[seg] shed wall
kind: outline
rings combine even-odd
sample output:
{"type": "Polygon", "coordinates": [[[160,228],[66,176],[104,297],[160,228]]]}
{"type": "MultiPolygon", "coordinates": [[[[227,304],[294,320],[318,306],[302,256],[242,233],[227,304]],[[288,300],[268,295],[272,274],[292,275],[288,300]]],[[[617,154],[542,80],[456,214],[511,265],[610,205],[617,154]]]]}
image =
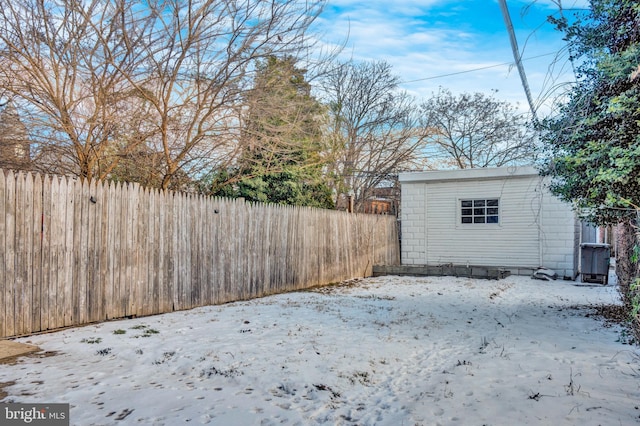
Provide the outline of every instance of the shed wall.
{"type": "Polygon", "coordinates": [[[580,247],[580,224],[570,206],[548,192],[544,190],[542,198],[541,243],[542,265],[555,270],[559,276],[574,279],[578,273],[578,255],[580,247]]]}
{"type": "Polygon", "coordinates": [[[403,185],[401,189],[401,263],[409,265],[417,264],[420,265],[425,264],[426,258],[426,215],[427,213],[425,196],[427,187],[423,184],[413,184],[409,185],[403,185]]]}
{"type": "Polygon", "coordinates": [[[496,266],[511,269],[516,273],[527,273],[536,268],[543,266],[556,270],[560,276],[570,276],[574,270],[575,220],[570,207],[551,195],[545,188],[540,177],[536,175],[520,175],[496,179],[469,179],[427,182],[402,182],[402,238],[401,255],[402,265],[439,265],[443,264],[496,266]],[[500,198],[500,224],[460,224],[460,199],[479,199],[500,198]]]}

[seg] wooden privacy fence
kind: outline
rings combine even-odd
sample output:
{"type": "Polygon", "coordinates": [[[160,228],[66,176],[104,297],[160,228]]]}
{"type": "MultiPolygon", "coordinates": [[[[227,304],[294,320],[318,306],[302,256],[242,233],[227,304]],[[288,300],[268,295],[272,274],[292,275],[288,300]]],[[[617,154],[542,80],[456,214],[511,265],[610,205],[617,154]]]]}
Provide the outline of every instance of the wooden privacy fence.
{"type": "Polygon", "coordinates": [[[145,189],[136,184],[127,185],[80,181],[71,178],[0,171],[0,338],[118,318],[150,315],[258,297],[370,275],[373,264],[396,264],[400,261],[395,217],[355,214],[319,209],[257,204],[176,192],[145,189]]]}

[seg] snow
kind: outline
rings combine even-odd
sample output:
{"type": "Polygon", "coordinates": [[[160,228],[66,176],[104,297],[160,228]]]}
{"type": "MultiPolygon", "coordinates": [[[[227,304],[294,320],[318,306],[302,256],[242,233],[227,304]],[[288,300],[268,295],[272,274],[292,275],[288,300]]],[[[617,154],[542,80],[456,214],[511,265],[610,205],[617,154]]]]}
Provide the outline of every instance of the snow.
{"type": "Polygon", "coordinates": [[[640,351],[624,342],[624,330],[594,315],[587,305],[619,304],[616,286],[582,285],[567,281],[542,281],[516,276],[494,281],[447,277],[404,277],[388,276],[358,280],[341,285],[149,317],[109,322],[17,339],[41,347],[40,356],[23,357],[14,365],[0,365],[0,382],[16,382],[3,390],[9,394],[2,402],[49,403],[70,403],[72,425],[126,425],[130,424],[295,425],[515,425],[640,425],[640,351]]]}

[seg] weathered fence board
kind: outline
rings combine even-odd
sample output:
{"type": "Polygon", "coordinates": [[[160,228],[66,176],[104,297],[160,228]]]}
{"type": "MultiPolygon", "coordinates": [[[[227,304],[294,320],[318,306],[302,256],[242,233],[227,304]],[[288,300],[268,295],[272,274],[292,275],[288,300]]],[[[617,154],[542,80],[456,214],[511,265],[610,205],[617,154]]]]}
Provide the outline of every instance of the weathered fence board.
{"type": "Polygon", "coordinates": [[[5,283],[4,287],[0,288],[0,308],[5,310],[0,315],[0,336],[6,335],[7,331],[7,317],[8,301],[6,295],[6,291],[8,284],[5,264],[7,260],[6,248],[5,244],[6,228],[5,218],[6,216],[6,206],[5,197],[6,191],[5,174],[0,172],[0,283],[5,283]]]}
{"type": "Polygon", "coordinates": [[[15,191],[16,179],[11,172],[7,177],[5,185],[5,201],[6,205],[5,216],[5,269],[4,273],[5,277],[5,288],[3,289],[5,294],[5,317],[4,319],[6,331],[7,336],[18,334],[15,322],[15,316],[16,304],[21,303],[14,298],[14,291],[17,281],[15,273],[15,237],[16,227],[15,216],[16,202],[15,191]]]}
{"type": "Polygon", "coordinates": [[[43,196],[39,196],[43,193],[43,181],[41,176],[35,176],[33,183],[33,206],[31,210],[31,218],[32,226],[30,240],[31,238],[33,249],[33,255],[31,267],[32,273],[32,287],[33,291],[31,300],[32,306],[30,314],[31,316],[31,331],[41,330],[42,301],[43,275],[44,268],[41,266],[43,263],[42,235],[43,205],[43,196]]]}
{"type": "Polygon", "coordinates": [[[259,204],[142,188],[137,184],[90,182],[64,177],[0,171],[0,338],[118,318],[150,315],[307,288],[371,274],[373,264],[394,265],[400,261],[395,218],[298,207],[259,204]]]}

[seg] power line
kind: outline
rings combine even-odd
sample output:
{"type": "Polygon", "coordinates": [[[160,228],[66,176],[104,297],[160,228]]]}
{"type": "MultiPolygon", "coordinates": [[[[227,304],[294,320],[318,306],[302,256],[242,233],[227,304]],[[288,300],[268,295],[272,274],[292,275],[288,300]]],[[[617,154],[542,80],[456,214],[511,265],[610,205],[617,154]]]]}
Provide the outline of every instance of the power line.
{"type": "MultiPolygon", "coordinates": [[[[513,65],[515,62],[506,62],[482,67],[480,67],[468,70],[451,73],[434,76],[405,81],[400,82],[403,84],[436,79],[462,74],[474,72],[483,70],[493,68],[509,65],[513,65]]],[[[522,61],[535,59],[546,56],[556,55],[558,53],[552,52],[553,53],[548,53],[526,58],[521,58],[522,61]]]]}

